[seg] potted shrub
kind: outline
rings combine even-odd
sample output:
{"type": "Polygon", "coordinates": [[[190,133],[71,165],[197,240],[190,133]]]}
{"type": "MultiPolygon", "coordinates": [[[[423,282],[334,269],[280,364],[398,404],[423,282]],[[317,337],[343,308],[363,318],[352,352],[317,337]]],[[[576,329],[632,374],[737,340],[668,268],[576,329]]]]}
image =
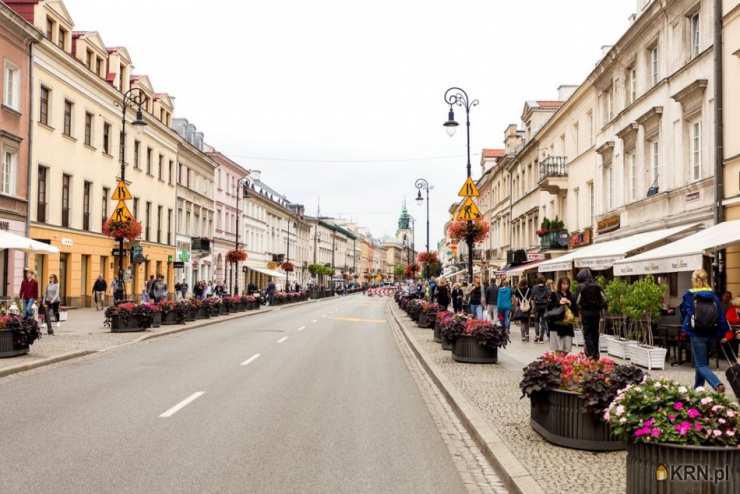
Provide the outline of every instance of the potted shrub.
{"type": "Polygon", "coordinates": [[[434,330],[434,334],[433,338],[436,343],[442,343],[441,331],[442,327],[446,320],[453,317],[453,313],[446,310],[442,310],[437,313],[435,320],[434,330]]]}
{"type": "Polygon", "coordinates": [[[604,358],[597,361],[588,358],[583,354],[560,355],[547,353],[524,368],[521,384],[522,397],[529,396],[531,404],[530,422],[533,429],[549,442],[564,447],[592,451],[610,451],[624,449],[624,444],[612,435],[609,425],[603,418],[604,411],[620,390],[630,384],[640,382],[645,377],[641,369],[630,365],[617,365],[612,359],[604,358]]]}
{"type": "Polygon", "coordinates": [[[452,355],[453,359],[458,362],[469,363],[497,363],[498,348],[504,348],[510,341],[510,337],[506,329],[489,321],[471,319],[467,321],[464,332],[455,339],[452,355]]]}
{"type": "Polygon", "coordinates": [[[0,317],[0,358],[6,358],[24,355],[28,353],[32,344],[42,336],[36,319],[24,319],[17,315],[5,315],[0,317]]]}
{"type": "Polygon", "coordinates": [[[652,277],[648,276],[633,283],[625,297],[625,313],[631,323],[637,342],[626,346],[626,357],[634,363],[650,370],[654,368],[664,369],[667,349],[653,346],[652,321],[659,319],[662,302],[666,287],[655,282],[652,277]]]}
{"type": "Polygon", "coordinates": [[[433,328],[435,323],[437,313],[441,310],[441,306],[435,303],[422,302],[421,304],[419,317],[417,323],[418,327],[423,328],[433,328]]]}
{"type": "Polygon", "coordinates": [[[611,335],[605,335],[607,347],[607,354],[624,359],[627,357],[627,346],[637,343],[635,341],[628,339],[629,331],[626,316],[626,298],[631,289],[630,284],[626,282],[620,277],[616,277],[607,284],[604,289],[607,297],[607,309],[608,313],[606,318],[611,324],[611,335]]]}
{"type": "Polygon", "coordinates": [[[166,301],[161,303],[160,302],[161,316],[161,325],[173,325],[178,324],[175,308],[177,303],[170,301],[166,301]]]}
{"type": "Polygon", "coordinates": [[[442,350],[453,350],[456,339],[460,336],[464,334],[466,325],[470,318],[462,314],[456,314],[442,321],[441,326],[440,333],[442,341],[442,350]]]}
{"type": "Polygon", "coordinates": [[[665,379],[657,380],[650,379],[642,383],[630,386],[620,391],[604,414],[604,418],[609,422],[615,435],[627,443],[627,494],[667,493],[671,492],[728,494],[740,492],[740,407],[724,396],[704,388],[693,389],[665,379]],[[693,477],[688,477],[689,469],[693,472],[693,477]]]}
{"type": "Polygon", "coordinates": [[[160,310],[156,304],[141,304],[136,306],[131,310],[132,319],[138,328],[143,330],[152,327],[154,316],[154,310],[160,310]]]}

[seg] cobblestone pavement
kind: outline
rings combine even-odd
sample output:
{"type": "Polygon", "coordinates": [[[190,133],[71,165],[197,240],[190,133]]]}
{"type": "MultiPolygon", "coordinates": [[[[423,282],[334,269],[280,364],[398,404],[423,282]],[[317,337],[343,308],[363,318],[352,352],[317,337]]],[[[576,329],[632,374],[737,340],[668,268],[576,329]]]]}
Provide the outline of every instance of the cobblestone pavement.
{"type": "MultiPolygon", "coordinates": [[[[501,437],[511,452],[525,467],[544,490],[550,493],[587,494],[595,493],[604,494],[624,492],[626,452],[593,453],[557,447],[548,443],[532,430],[529,422],[530,404],[528,398],[520,399],[521,393],[518,386],[521,378],[523,367],[549,349],[548,344],[522,343],[518,327],[512,329],[512,341],[505,350],[499,350],[499,363],[495,365],[483,365],[461,364],[453,361],[449,352],[433,341],[433,332],[428,329],[419,329],[395,304],[392,308],[410,336],[414,338],[428,358],[442,371],[453,385],[475,406],[480,410],[482,415],[501,437]]],[[[648,372],[653,377],[664,376],[688,385],[693,385],[694,372],[692,367],[687,364],[648,372]]],[[[715,373],[724,381],[724,363],[715,373]]],[[[574,347],[574,352],[582,350],[574,347]]]]}
{"type": "Polygon", "coordinates": [[[452,456],[454,462],[469,493],[474,494],[501,494],[509,492],[459,420],[437,387],[418,361],[394,323],[389,325],[392,329],[400,351],[415,381],[435,423],[452,456]]]}

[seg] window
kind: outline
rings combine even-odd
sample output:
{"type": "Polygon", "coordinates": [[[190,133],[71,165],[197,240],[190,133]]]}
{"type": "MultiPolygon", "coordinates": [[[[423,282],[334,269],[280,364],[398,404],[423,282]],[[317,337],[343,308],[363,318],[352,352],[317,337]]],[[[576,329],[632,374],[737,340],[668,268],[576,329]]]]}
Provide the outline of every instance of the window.
{"type": "Polygon", "coordinates": [[[110,137],[111,125],[107,123],[104,123],[103,128],[103,153],[109,155],[110,155],[110,137]]]}
{"type": "Polygon", "coordinates": [[[89,146],[92,146],[92,137],[93,121],[94,117],[92,113],[86,112],[85,117],[85,124],[84,143],[89,146]]]}
{"type": "Polygon", "coordinates": [[[186,235],[190,235],[191,212],[190,211],[186,211],[185,222],[185,233],[186,235]]]}
{"type": "Polygon", "coordinates": [[[70,198],[70,194],[71,176],[64,173],[62,184],[62,218],[61,222],[63,227],[69,227],[70,198]]]}
{"type": "Polygon", "coordinates": [[[110,189],[106,187],[103,187],[102,192],[102,204],[101,229],[103,224],[107,221],[108,217],[108,210],[109,206],[108,197],[110,193],[110,189]]]}
{"type": "Polygon", "coordinates": [[[133,201],[133,215],[136,220],[139,221],[139,198],[134,196],[133,201]]]}
{"type": "Polygon", "coordinates": [[[141,145],[140,141],[136,140],[134,142],[134,158],[133,162],[135,170],[136,169],[140,169],[140,149],[141,145]]]}
{"type": "Polygon", "coordinates": [[[4,70],[3,102],[4,105],[17,111],[20,111],[20,73],[17,67],[6,60],[4,70]]]}
{"type": "Polygon", "coordinates": [[[649,49],[649,67],[650,81],[651,85],[656,85],[658,82],[660,77],[659,68],[659,55],[657,43],[649,49]]]}
{"type": "Polygon", "coordinates": [[[637,81],[636,70],[634,66],[630,66],[626,71],[625,76],[625,91],[626,105],[629,105],[634,102],[637,98],[637,81]]]}
{"type": "Polygon", "coordinates": [[[580,230],[580,191],[579,187],[575,187],[574,190],[575,213],[576,221],[576,230],[580,230]]]}
{"type": "Polygon", "coordinates": [[[168,181],[169,185],[173,185],[173,172],[174,164],[173,160],[169,160],[168,167],[168,181]]]}
{"type": "Polygon", "coordinates": [[[217,175],[217,178],[218,190],[222,190],[222,172],[219,168],[217,175]]]}
{"type": "Polygon", "coordinates": [[[606,170],[606,185],[607,189],[606,193],[607,197],[607,211],[611,211],[614,207],[614,192],[613,171],[613,167],[609,166],[606,170]]]}
{"type": "Polygon", "coordinates": [[[2,168],[0,176],[0,190],[3,194],[12,195],[16,194],[16,182],[18,161],[18,155],[17,150],[5,148],[2,157],[2,168]]]}
{"type": "Polygon", "coordinates": [[[218,230],[222,230],[222,212],[221,210],[217,210],[216,225],[216,229],[218,230]]]}
{"type": "Polygon", "coordinates": [[[38,189],[37,196],[37,221],[40,223],[46,223],[47,188],[47,168],[42,166],[38,166],[37,189],[38,189]]]}
{"type": "Polygon", "coordinates": [[[46,36],[50,41],[53,40],[53,34],[55,30],[55,25],[56,23],[52,19],[47,17],[46,32],[46,36]]]}
{"type": "Polygon", "coordinates": [[[573,126],[573,130],[574,150],[574,156],[578,156],[579,154],[579,131],[580,131],[578,122],[576,122],[573,126]]]}
{"type": "Polygon", "coordinates": [[[94,54],[92,50],[87,48],[86,53],[86,65],[88,69],[92,70],[93,68],[93,60],[94,54]]]}
{"type": "Polygon", "coordinates": [[[594,123],[593,118],[593,111],[588,111],[587,114],[587,134],[589,146],[591,146],[594,144],[593,123],[594,123]]]}
{"type": "Polygon", "coordinates": [[[172,209],[168,209],[167,222],[167,244],[170,245],[171,243],[171,231],[173,210],[172,209]]]}
{"type": "Polygon", "coordinates": [[[145,240],[148,241],[150,240],[151,208],[151,202],[147,201],[145,207],[145,218],[146,222],[145,231],[145,240]]]}
{"type": "Polygon", "coordinates": [[[693,180],[700,180],[702,175],[701,170],[701,123],[697,121],[690,126],[690,149],[691,171],[693,180]]]}
{"type": "Polygon", "coordinates": [[[158,179],[163,182],[163,164],[164,156],[160,154],[158,158],[158,179]]]}
{"type": "Polygon", "coordinates": [[[63,130],[63,134],[69,137],[72,135],[71,131],[72,123],[72,119],[73,103],[68,100],[64,100],[64,115],[63,130]]]}
{"type": "Polygon", "coordinates": [[[101,57],[96,57],[96,69],[95,71],[99,77],[105,77],[104,70],[105,70],[104,61],[101,57]]]}
{"type": "Polygon", "coordinates": [[[656,185],[657,187],[660,173],[660,146],[658,140],[654,140],[649,143],[650,160],[651,172],[650,176],[652,181],[651,185],[656,185]]]}
{"type": "Polygon", "coordinates": [[[66,44],[67,32],[64,28],[60,27],[59,29],[58,38],[57,42],[59,47],[64,50],[66,49],[66,44]]]}
{"type": "Polygon", "coordinates": [[[146,172],[148,175],[152,175],[152,160],[153,152],[152,148],[148,147],[147,147],[146,168],[146,172]]]}
{"type": "Polygon", "coordinates": [[[50,92],[51,91],[47,88],[41,85],[40,92],[39,120],[40,123],[49,126],[49,114],[50,92]]]}
{"type": "Polygon", "coordinates": [[[189,168],[187,170],[186,185],[189,189],[191,186],[191,171],[189,168]]]}
{"type": "Polygon", "coordinates": [[[588,207],[589,217],[588,224],[589,228],[592,225],[594,212],[594,189],[593,182],[587,182],[588,190],[588,195],[589,193],[588,199],[589,203],[588,207]]]}
{"type": "Polygon", "coordinates": [[[700,15],[698,11],[689,17],[690,46],[690,59],[699,55],[701,39],[700,34],[700,15]]]}
{"type": "Polygon", "coordinates": [[[157,211],[157,243],[161,243],[161,236],[162,230],[161,232],[162,212],[163,208],[162,206],[158,206],[157,211]]]}
{"type": "Polygon", "coordinates": [[[83,230],[88,231],[90,230],[90,199],[92,183],[85,180],[83,188],[83,230]]]}
{"type": "Polygon", "coordinates": [[[628,168],[629,180],[629,200],[636,201],[638,197],[638,180],[636,156],[635,156],[634,152],[627,155],[626,158],[628,168]]]}

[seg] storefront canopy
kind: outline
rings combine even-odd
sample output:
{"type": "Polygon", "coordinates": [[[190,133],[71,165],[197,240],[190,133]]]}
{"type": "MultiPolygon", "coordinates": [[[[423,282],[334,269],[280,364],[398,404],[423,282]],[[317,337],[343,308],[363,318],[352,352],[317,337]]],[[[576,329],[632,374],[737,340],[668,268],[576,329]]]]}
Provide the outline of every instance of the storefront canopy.
{"type": "Polygon", "coordinates": [[[740,219],[721,223],[676,241],[630,258],[614,263],[614,275],[622,276],[692,271],[703,267],[703,257],[708,250],[725,247],[731,244],[740,242],[740,219]]]}
{"type": "Polygon", "coordinates": [[[616,262],[630,256],[637,251],[650,248],[660,242],[667,240],[676,235],[696,229],[698,225],[694,224],[646,232],[615,240],[591,245],[574,251],[558,258],[543,262],[539,267],[539,272],[570,271],[574,265],[577,268],[589,268],[593,270],[604,270],[614,267],[616,262]]]}
{"type": "MultiPolygon", "coordinates": [[[[450,273],[445,274],[438,277],[437,278],[438,280],[443,279],[449,279],[457,275],[461,275],[466,276],[468,272],[466,267],[465,269],[460,270],[450,273]]],[[[473,269],[473,273],[476,274],[480,273],[480,267],[478,266],[474,266],[473,269]]]]}
{"type": "Polygon", "coordinates": [[[18,250],[30,253],[51,254],[59,254],[59,249],[49,244],[37,241],[6,231],[0,230],[0,249],[9,249],[18,250]]]}
{"type": "Polygon", "coordinates": [[[272,270],[267,268],[251,266],[252,265],[247,265],[248,268],[255,271],[266,275],[272,277],[281,278],[285,278],[286,274],[284,271],[280,271],[272,270]]]}
{"type": "Polygon", "coordinates": [[[521,276],[525,272],[533,269],[537,269],[544,261],[534,261],[523,264],[502,269],[496,272],[496,276],[521,276]]]}

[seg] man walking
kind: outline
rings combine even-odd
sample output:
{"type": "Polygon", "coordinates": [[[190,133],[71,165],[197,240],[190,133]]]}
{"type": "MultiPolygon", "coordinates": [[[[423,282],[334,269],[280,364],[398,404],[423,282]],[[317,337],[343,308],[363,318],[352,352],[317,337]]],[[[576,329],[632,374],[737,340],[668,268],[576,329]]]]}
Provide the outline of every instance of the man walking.
{"type": "Polygon", "coordinates": [[[487,287],[485,292],[485,296],[486,310],[491,321],[497,321],[498,314],[497,307],[498,287],[495,279],[490,281],[490,283],[487,287]]]}
{"type": "Polygon", "coordinates": [[[96,306],[96,310],[100,311],[104,307],[105,303],[105,294],[107,290],[107,284],[102,274],[100,274],[96,280],[93,286],[93,291],[94,299],[96,306]]]}
{"type": "Polygon", "coordinates": [[[33,317],[33,306],[38,297],[38,284],[34,276],[36,274],[30,269],[26,271],[26,276],[21,285],[19,294],[23,304],[23,316],[27,319],[33,317]]]}
{"type": "Polygon", "coordinates": [[[536,285],[532,288],[532,300],[534,305],[536,322],[535,333],[536,334],[535,343],[543,343],[547,330],[545,315],[551,294],[546,285],[546,280],[543,275],[538,276],[536,285]]]}
{"type": "Polygon", "coordinates": [[[583,269],[578,274],[576,278],[579,284],[579,288],[576,301],[581,316],[585,345],[585,353],[587,357],[595,360],[599,360],[599,325],[601,312],[606,306],[606,297],[601,287],[595,282],[589,269],[583,269]]]}

